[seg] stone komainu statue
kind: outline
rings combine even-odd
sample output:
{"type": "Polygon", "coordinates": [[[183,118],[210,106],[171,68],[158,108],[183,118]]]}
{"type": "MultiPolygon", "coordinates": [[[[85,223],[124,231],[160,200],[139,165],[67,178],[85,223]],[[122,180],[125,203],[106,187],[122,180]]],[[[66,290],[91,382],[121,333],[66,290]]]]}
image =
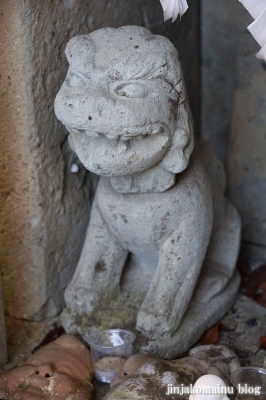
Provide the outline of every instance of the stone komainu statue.
{"type": "Polygon", "coordinates": [[[177,51],[167,38],[154,35],[144,27],[128,26],[118,29],[104,28],[87,35],[74,37],[67,45],[66,53],[70,66],[66,79],[56,98],[55,105],[56,115],[68,129],[71,146],[84,166],[89,170],[101,176],[92,208],[90,221],[81,256],[74,276],[65,293],[66,308],[63,314],[64,327],[71,332],[78,330],[82,333],[81,321],[97,313],[98,307],[108,304],[119,295],[121,277],[129,252],[134,260],[145,269],[154,272],[143,302],[138,311],[136,326],[144,338],[141,349],[156,356],[171,357],[185,350],[199,338],[204,330],[216,322],[233,304],[239,285],[239,274],[234,270],[239,249],[241,224],[237,212],[224,196],[225,178],[222,166],[209,145],[202,141],[194,147],[193,125],[177,51]]]}

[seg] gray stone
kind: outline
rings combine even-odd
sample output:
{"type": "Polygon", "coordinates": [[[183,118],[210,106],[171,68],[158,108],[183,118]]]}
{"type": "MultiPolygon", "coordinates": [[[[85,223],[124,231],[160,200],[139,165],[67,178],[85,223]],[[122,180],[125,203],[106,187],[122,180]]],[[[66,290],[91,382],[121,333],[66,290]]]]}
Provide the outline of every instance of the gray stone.
{"type": "Polygon", "coordinates": [[[265,62],[254,58],[260,47],[247,29],[248,25],[252,23],[253,19],[239,1],[222,0],[215,2],[211,0],[203,0],[201,4],[202,22],[202,90],[201,96],[202,102],[201,137],[210,141],[217,153],[227,165],[228,185],[228,197],[239,212],[243,225],[242,257],[248,258],[255,263],[266,263],[266,210],[265,206],[266,198],[266,170],[264,161],[266,156],[265,113],[265,62]]]}
{"type": "Polygon", "coordinates": [[[66,330],[84,332],[83,320],[96,318],[100,307],[106,308],[109,303],[119,295],[122,271],[129,253],[154,275],[149,283],[144,299],[138,311],[136,327],[147,340],[140,348],[152,354],[171,358],[186,349],[197,340],[203,331],[217,321],[232,305],[238,288],[239,276],[235,270],[240,238],[240,221],[236,211],[223,195],[225,180],[221,164],[208,144],[200,143],[190,159],[194,144],[192,121],[177,51],[166,38],[154,35],[145,28],[127,26],[118,29],[106,28],[72,39],[68,44],[66,51],[70,66],[66,79],[56,98],[55,105],[56,114],[69,131],[72,145],[83,165],[89,170],[102,176],[99,183],[91,214],[91,218],[81,256],[73,279],[65,293],[67,307],[63,315],[63,322],[66,330]],[[173,176],[167,180],[163,171],[173,176]]]}
{"type": "MultiPolygon", "coordinates": [[[[169,337],[166,336],[153,338],[153,340],[143,339],[137,344],[137,351],[156,356],[170,359],[184,353],[199,340],[205,330],[209,328],[219,321],[227,310],[231,307],[235,299],[240,280],[237,272],[236,271],[229,284],[208,302],[199,302],[196,304],[192,304],[188,309],[182,321],[181,325],[173,335],[169,337]]],[[[214,276],[211,284],[215,281],[214,276]]],[[[210,285],[207,289],[213,288],[210,285]]],[[[219,288],[221,288],[221,283],[219,288]]]]}
{"type": "Polygon", "coordinates": [[[220,331],[220,336],[219,343],[233,349],[239,357],[241,359],[242,365],[253,365],[261,367],[266,366],[265,362],[266,358],[266,349],[260,349],[260,337],[265,336],[266,316],[266,309],[248,297],[241,295],[239,295],[230,313],[228,313],[222,320],[222,324],[227,328],[223,331],[220,331]]]}
{"type": "Polygon", "coordinates": [[[202,20],[202,110],[201,137],[210,141],[219,156],[227,166],[228,186],[228,197],[239,212],[243,225],[242,256],[247,257],[256,263],[266,263],[266,169],[265,165],[266,147],[265,118],[266,120],[265,91],[266,77],[264,61],[256,59],[255,55],[261,49],[246,27],[254,21],[239,1],[223,0],[205,0],[201,2],[202,20]]]}
{"type": "Polygon", "coordinates": [[[243,230],[242,237],[244,254],[255,261],[262,263],[266,262],[266,166],[265,162],[266,154],[266,81],[265,61],[256,59],[255,55],[259,50],[259,46],[250,34],[245,34],[246,28],[253,20],[243,6],[238,20],[243,30],[239,40],[237,66],[237,82],[234,101],[228,158],[228,196],[239,212],[243,223],[243,230]]]}
{"type": "Polygon", "coordinates": [[[177,399],[188,398],[188,394],[178,394],[173,390],[176,388],[189,387],[190,384],[194,385],[198,378],[203,375],[210,374],[215,375],[223,379],[227,386],[231,386],[230,379],[230,374],[237,368],[241,366],[235,353],[227,347],[218,345],[209,345],[196,347],[190,351],[188,356],[180,359],[169,362],[162,359],[154,359],[147,356],[137,355],[133,356],[127,360],[123,367],[111,383],[111,389],[104,398],[104,400],[132,399],[153,400],[155,399],[162,400],[166,398],[177,399]]]}
{"type": "Polygon", "coordinates": [[[201,55],[202,59],[201,80],[202,89],[201,96],[201,137],[209,141],[213,146],[217,154],[224,164],[226,163],[228,150],[228,145],[230,133],[230,127],[236,80],[238,39],[240,35],[247,36],[244,32],[245,26],[240,30],[238,21],[243,11],[243,6],[238,1],[224,0],[205,0],[201,2],[201,32],[202,40],[201,55]]]}
{"type": "Polygon", "coordinates": [[[66,37],[66,28],[70,35],[87,31],[85,19],[76,18],[78,14],[86,9],[81,4],[67,7],[63,1],[56,4],[50,2],[5,0],[1,2],[0,25],[0,82],[1,88],[0,105],[1,155],[0,159],[1,179],[0,222],[0,262],[4,303],[6,313],[17,318],[38,320],[58,314],[64,305],[63,292],[73,274],[73,268],[78,260],[90,212],[90,185],[86,171],[81,168],[78,174],[71,174],[71,165],[78,162],[67,144],[65,131],[54,118],[52,105],[57,88],[60,84],[60,76],[65,67],[65,61],[61,47],[66,37]]]}
{"type": "Polygon", "coordinates": [[[1,172],[0,207],[0,262],[2,277],[4,304],[8,314],[17,318],[24,318],[28,320],[37,320],[57,314],[64,306],[63,291],[71,279],[81,250],[89,217],[92,193],[96,183],[90,181],[88,174],[68,147],[66,129],[56,120],[53,110],[54,97],[62,82],[67,68],[67,62],[63,50],[68,40],[75,35],[87,33],[102,26],[118,26],[125,24],[145,25],[155,31],[175,38],[175,43],[181,43],[184,64],[192,63],[197,66],[186,70],[186,77],[195,119],[198,115],[199,91],[198,73],[199,49],[197,34],[199,23],[198,0],[191,0],[190,12],[174,25],[163,23],[162,10],[159,1],[147,0],[144,5],[143,0],[115,0],[111,2],[107,0],[69,0],[41,2],[37,0],[2,0],[0,7],[0,76],[1,150],[0,165],[1,172]],[[78,173],[73,173],[73,164],[78,166],[78,173]],[[189,34],[190,41],[185,40],[189,34]]]}
{"type": "Polygon", "coordinates": [[[4,313],[3,309],[2,296],[1,283],[1,279],[0,282],[0,369],[7,361],[7,347],[6,343],[5,324],[4,313]]]}

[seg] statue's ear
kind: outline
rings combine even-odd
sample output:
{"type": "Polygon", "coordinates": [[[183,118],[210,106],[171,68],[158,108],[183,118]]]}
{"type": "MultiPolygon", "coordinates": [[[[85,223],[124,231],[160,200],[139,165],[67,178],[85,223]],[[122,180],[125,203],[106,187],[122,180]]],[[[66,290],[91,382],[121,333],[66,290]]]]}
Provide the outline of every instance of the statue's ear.
{"type": "Polygon", "coordinates": [[[176,127],[172,139],[172,143],[167,154],[163,159],[160,164],[164,169],[168,171],[176,174],[181,172],[186,169],[188,165],[190,156],[193,150],[194,144],[194,132],[192,118],[190,109],[188,104],[185,100],[183,103],[179,105],[178,115],[176,123],[176,127]]]}
{"type": "Polygon", "coordinates": [[[93,68],[95,51],[95,46],[89,35],[80,35],[72,38],[68,43],[66,47],[65,53],[69,63],[71,67],[87,74],[89,74],[90,70],[93,68]]]}

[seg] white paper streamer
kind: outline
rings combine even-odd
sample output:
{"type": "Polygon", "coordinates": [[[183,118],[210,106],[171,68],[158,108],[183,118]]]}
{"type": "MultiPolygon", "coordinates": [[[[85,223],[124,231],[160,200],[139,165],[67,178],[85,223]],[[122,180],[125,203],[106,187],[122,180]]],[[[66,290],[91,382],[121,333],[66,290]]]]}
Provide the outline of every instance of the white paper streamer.
{"type": "Polygon", "coordinates": [[[164,13],[164,21],[166,21],[172,18],[172,22],[173,22],[177,19],[178,15],[182,16],[187,10],[188,9],[188,5],[186,0],[160,0],[164,13]]]}
{"type": "Polygon", "coordinates": [[[248,26],[248,29],[258,43],[262,48],[256,55],[257,58],[266,60],[266,0],[239,0],[244,6],[255,20],[252,24],[248,26]]]}
{"type": "Polygon", "coordinates": [[[266,62],[266,44],[265,44],[260,51],[260,53],[259,51],[256,55],[257,58],[261,59],[265,59],[266,62]]]}

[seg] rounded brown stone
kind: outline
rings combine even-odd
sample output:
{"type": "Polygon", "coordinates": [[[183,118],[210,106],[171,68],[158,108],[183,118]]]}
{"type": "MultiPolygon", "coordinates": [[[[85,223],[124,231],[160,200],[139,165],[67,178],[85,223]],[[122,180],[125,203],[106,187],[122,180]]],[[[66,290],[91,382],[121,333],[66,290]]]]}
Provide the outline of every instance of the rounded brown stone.
{"type": "Polygon", "coordinates": [[[0,398],[7,399],[19,398],[21,400],[39,400],[43,399],[72,400],[88,400],[93,398],[93,387],[92,382],[94,377],[90,354],[89,350],[85,347],[79,339],[72,335],[65,335],[39,350],[21,365],[4,373],[0,377],[0,398]]]}

